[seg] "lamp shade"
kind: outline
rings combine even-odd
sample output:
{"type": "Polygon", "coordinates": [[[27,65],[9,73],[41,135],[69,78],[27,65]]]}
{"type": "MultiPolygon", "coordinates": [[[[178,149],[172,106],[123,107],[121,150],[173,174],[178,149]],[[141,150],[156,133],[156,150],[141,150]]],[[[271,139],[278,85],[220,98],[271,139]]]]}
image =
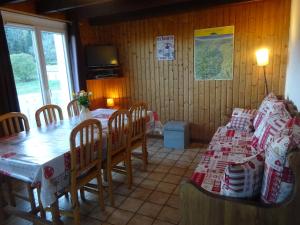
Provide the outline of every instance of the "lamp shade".
{"type": "Polygon", "coordinates": [[[265,66],[269,64],[269,50],[267,48],[264,48],[260,49],[256,51],[256,55],[257,65],[260,66],[265,66]]]}
{"type": "Polygon", "coordinates": [[[108,107],[113,107],[114,105],[114,99],[112,98],[107,98],[106,102],[108,107]]]}

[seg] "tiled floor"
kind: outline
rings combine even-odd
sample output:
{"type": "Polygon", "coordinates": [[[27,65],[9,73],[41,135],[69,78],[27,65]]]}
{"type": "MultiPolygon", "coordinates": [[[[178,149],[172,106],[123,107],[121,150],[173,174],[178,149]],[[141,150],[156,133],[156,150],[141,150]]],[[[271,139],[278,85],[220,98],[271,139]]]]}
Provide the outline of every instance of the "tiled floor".
{"type": "MultiPolygon", "coordinates": [[[[114,187],[115,207],[110,206],[107,194],[105,194],[105,203],[106,207],[105,211],[101,211],[98,205],[97,196],[86,193],[86,201],[81,203],[81,225],[172,225],[180,223],[179,201],[179,192],[180,184],[190,177],[199,160],[201,153],[205,146],[194,144],[192,148],[183,150],[177,150],[167,149],[163,147],[163,143],[161,139],[148,139],[149,164],[146,171],[142,171],[142,164],[140,160],[133,160],[134,178],[134,184],[130,191],[127,188],[125,175],[114,174],[114,187]]],[[[11,216],[3,225],[26,225],[31,223],[11,216]]],[[[66,209],[70,209],[71,203],[64,196],[60,200],[60,207],[66,209]]],[[[61,217],[65,224],[73,224],[72,218],[61,217]]],[[[26,208],[30,207],[26,204],[19,201],[19,206],[26,208]]]]}

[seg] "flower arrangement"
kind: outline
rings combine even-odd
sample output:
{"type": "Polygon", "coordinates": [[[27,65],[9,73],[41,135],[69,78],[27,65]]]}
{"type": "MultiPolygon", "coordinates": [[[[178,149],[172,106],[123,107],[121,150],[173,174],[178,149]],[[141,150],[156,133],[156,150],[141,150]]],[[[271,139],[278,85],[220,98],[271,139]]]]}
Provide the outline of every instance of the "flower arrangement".
{"type": "Polygon", "coordinates": [[[78,103],[85,108],[88,108],[90,104],[90,96],[92,96],[92,92],[87,92],[83,90],[79,91],[81,92],[75,93],[73,95],[76,100],[77,98],[78,103]]]}

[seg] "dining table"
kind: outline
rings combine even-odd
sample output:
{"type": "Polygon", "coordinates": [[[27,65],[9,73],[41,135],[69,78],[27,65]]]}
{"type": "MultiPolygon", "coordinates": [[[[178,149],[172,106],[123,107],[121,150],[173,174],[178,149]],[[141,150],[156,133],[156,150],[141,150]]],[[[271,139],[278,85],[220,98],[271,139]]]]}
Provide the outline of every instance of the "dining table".
{"type": "MultiPolygon", "coordinates": [[[[57,207],[57,193],[59,193],[70,185],[70,149],[69,136],[73,128],[81,122],[79,115],[69,119],[58,121],[47,126],[35,127],[26,132],[24,131],[8,137],[0,138],[0,174],[6,176],[12,177],[19,180],[31,183],[31,187],[39,187],[40,195],[40,199],[43,206],[50,206],[52,209],[52,224],[61,224],[57,207]]],[[[103,152],[106,152],[107,146],[107,126],[109,118],[116,110],[114,109],[96,109],[91,112],[91,117],[99,120],[102,125],[102,146],[103,152]]],[[[161,128],[156,126],[158,123],[157,116],[151,111],[147,111],[147,133],[150,133],[161,128]]],[[[4,200],[0,197],[0,206],[3,213],[4,210],[4,200]]],[[[44,221],[46,225],[49,221],[44,221]]]]}

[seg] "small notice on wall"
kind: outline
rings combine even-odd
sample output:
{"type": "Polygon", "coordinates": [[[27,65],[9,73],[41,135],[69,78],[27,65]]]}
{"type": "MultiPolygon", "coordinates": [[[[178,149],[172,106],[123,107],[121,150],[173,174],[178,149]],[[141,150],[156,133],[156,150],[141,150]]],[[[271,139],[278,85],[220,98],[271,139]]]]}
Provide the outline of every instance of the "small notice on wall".
{"type": "Polygon", "coordinates": [[[175,58],[174,40],[174,35],[169,35],[167,36],[158,36],[157,39],[157,59],[160,60],[174,60],[175,58]]]}
{"type": "Polygon", "coordinates": [[[194,62],[195,80],[229,80],[233,79],[233,60],[234,38],[234,26],[226,26],[224,27],[220,27],[203,29],[195,30],[194,37],[194,62]]]}

